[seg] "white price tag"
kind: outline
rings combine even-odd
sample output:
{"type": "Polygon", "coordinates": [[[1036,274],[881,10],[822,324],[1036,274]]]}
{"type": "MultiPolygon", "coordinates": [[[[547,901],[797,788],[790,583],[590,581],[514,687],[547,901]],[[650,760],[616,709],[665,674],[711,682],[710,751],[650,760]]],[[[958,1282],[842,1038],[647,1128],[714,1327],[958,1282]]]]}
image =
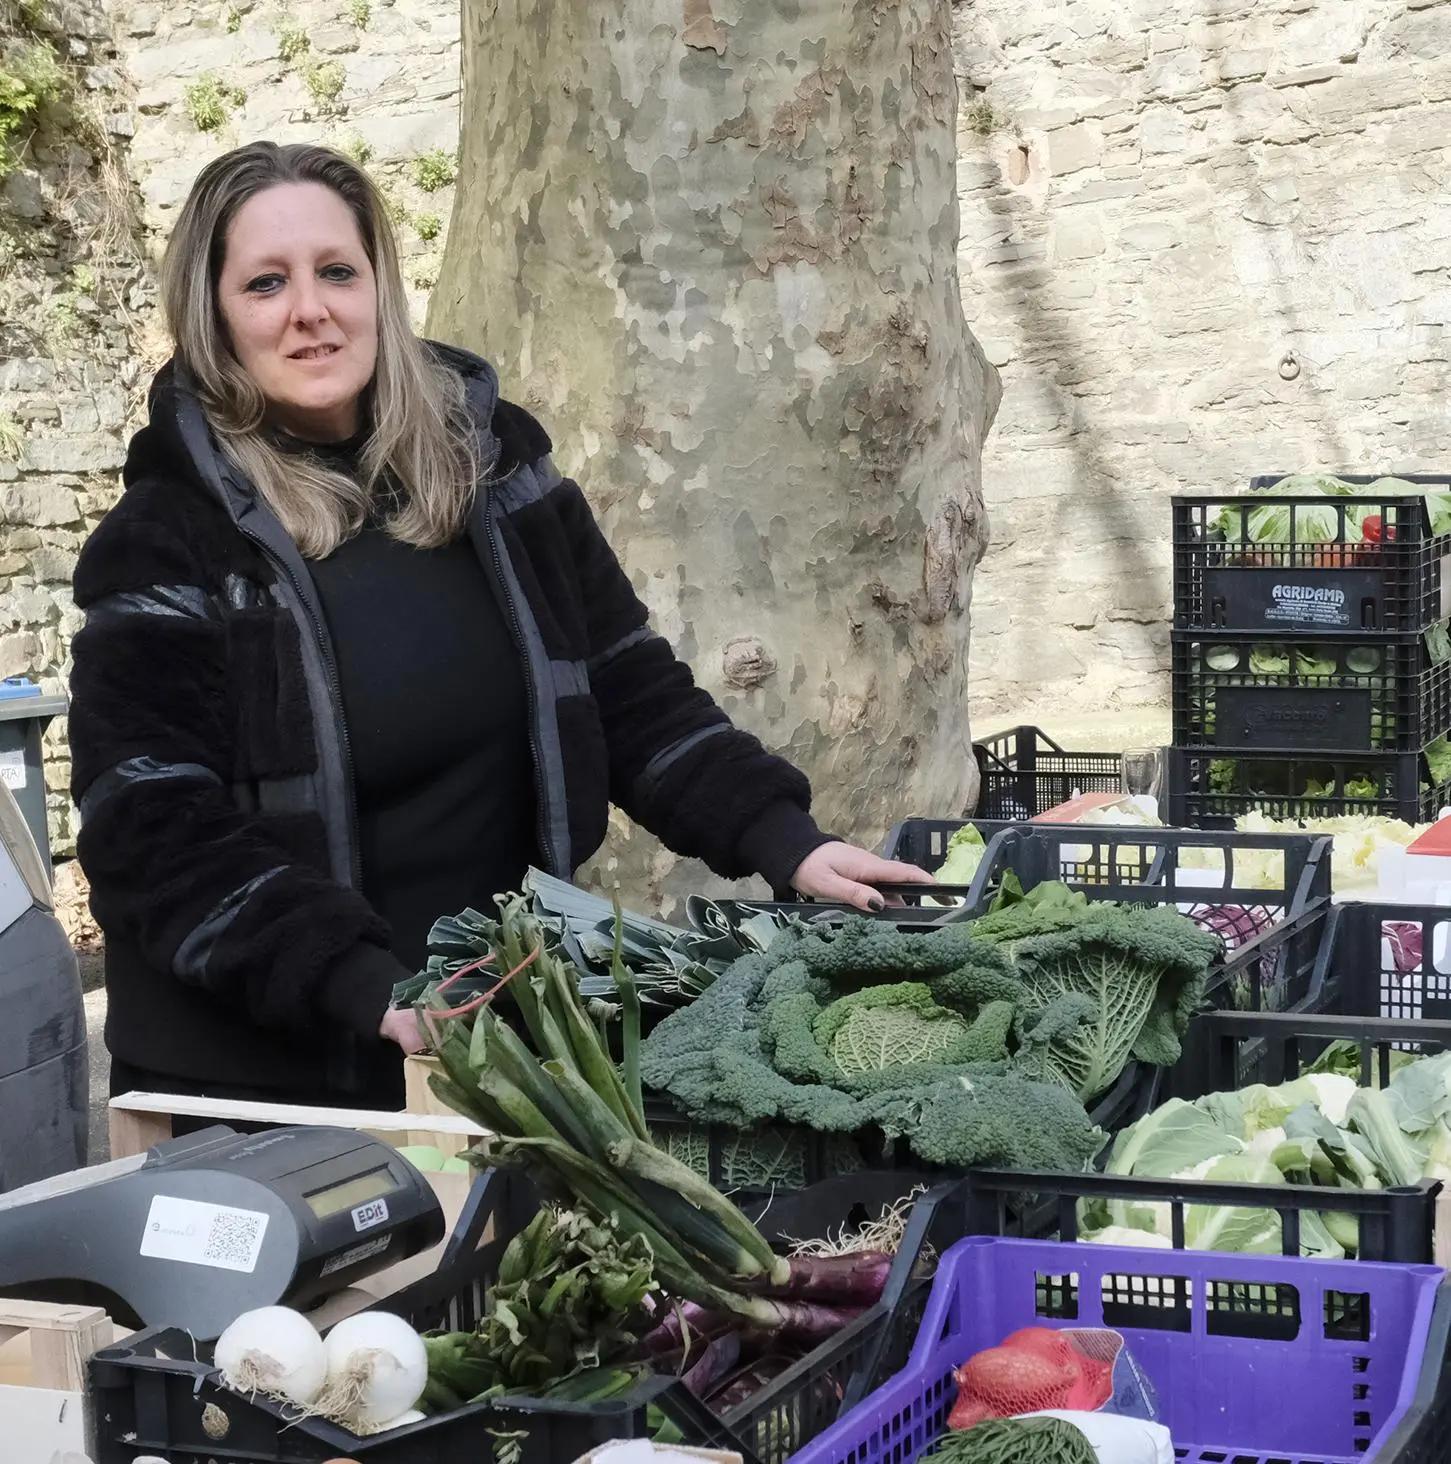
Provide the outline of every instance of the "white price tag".
{"type": "Polygon", "coordinates": [[[384,1253],[391,1247],[394,1237],[390,1234],[365,1241],[328,1259],[322,1266],[320,1274],[325,1277],[347,1268],[362,1260],[384,1253]]]}
{"type": "Polygon", "coordinates": [[[226,1207],[174,1197],[159,1195],[153,1197],[139,1250],[143,1256],[247,1273],[255,1271],[269,1220],[267,1213],[226,1207]]]}
{"type": "Polygon", "coordinates": [[[0,783],[14,791],[25,788],[27,784],[27,770],[24,757],[24,750],[18,748],[0,752],[0,783]]]}

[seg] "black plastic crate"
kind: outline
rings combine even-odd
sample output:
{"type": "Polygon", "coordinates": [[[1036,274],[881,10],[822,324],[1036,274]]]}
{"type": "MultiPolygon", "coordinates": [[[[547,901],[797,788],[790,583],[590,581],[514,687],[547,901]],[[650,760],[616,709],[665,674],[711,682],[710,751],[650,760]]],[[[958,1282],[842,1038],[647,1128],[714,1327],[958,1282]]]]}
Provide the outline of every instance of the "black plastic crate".
{"type": "MultiPolygon", "coordinates": [[[[1225,939],[1226,952],[1211,977],[1207,997],[1212,1004],[1285,1009],[1309,997],[1330,890],[1330,840],[1326,836],[1246,833],[1195,829],[1085,825],[1018,825],[993,834],[957,919],[984,908],[1006,873],[1013,873],[1025,890],[1049,880],[1062,880],[1095,900],[1175,906],[1191,918],[1211,926],[1225,939]],[[1235,883],[1236,853],[1271,851],[1280,854],[1282,877],[1276,888],[1253,888],[1235,883]],[[1210,852],[1225,869],[1221,885],[1204,886],[1201,872],[1185,862],[1190,851],[1210,852]]],[[[963,821],[909,820],[897,826],[887,843],[887,856],[917,862],[927,846],[944,843],[963,821]]],[[[961,887],[941,886],[944,891],[961,892],[961,887]]]]}
{"type": "MultiPolygon", "coordinates": [[[[369,1464],[492,1464],[496,1435],[521,1434],[519,1464],[566,1464],[609,1439],[648,1436],[652,1407],[673,1421],[691,1444],[740,1452],[746,1464],[779,1464],[906,1361],[926,1304],[931,1258],[963,1233],[961,1196],[955,1185],[940,1185],[917,1198],[881,1301],[742,1405],[717,1417],[672,1378],[655,1377],[618,1399],[585,1405],[511,1397],[478,1404],[363,1440],[323,1420],[296,1421],[265,1397],[246,1398],[220,1386],[209,1361],[187,1335],[171,1329],[148,1329],[94,1355],[88,1367],[97,1464],[128,1464],[140,1455],[159,1454],[173,1464],[313,1464],[343,1456],[369,1464]]],[[[379,1303],[421,1330],[470,1328],[476,1323],[505,1247],[537,1210],[533,1189],[515,1173],[494,1170],[476,1183],[437,1272],[379,1303]]],[[[820,1237],[872,1217],[911,1191],[913,1177],[881,1172],[850,1176],[750,1207],[773,1239],[820,1237]]]]}
{"type": "MultiPolygon", "coordinates": [[[[1173,500],[1174,626],[1182,630],[1270,632],[1420,633],[1451,615],[1450,534],[1433,536],[1422,496],[1280,496],[1258,491],[1252,496],[1176,496],[1173,500]],[[1289,510],[1287,532],[1272,542],[1251,539],[1249,515],[1272,506],[1289,510]],[[1328,543],[1304,523],[1306,514],[1334,515],[1335,537],[1328,543]],[[1363,513],[1381,515],[1381,542],[1365,544],[1357,526],[1363,513]]],[[[1447,475],[1397,475],[1435,491],[1451,492],[1447,475]]],[[[1275,474],[1252,478],[1251,490],[1268,490],[1287,475],[1275,474]]],[[[1372,475],[1340,475],[1346,483],[1370,485],[1372,475]]]]}
{"type": "Polygon", "coordinates": [[[1412,1402],[1401,1422],[1378,1455],[1376,1464],[1441,1464],[1451,1458],[1451,1289],[1444,1285],[1438,1294],[1427,1339],[1425,1359],[1412,1402]]]}
{"type": "Polygon", "coordinates": [[[1169,750],[1168,819],[1171,824],[1207,829],[1231,829],[1244,814],[1257,811],[1280,821],[1361,814],[1395,817],[1412,824],[1433,822],[1451,799],[1451,783],[1432,784],[1426,758],[1419,752],[1277,752],[1248,748],[1199,749],[1176,747],[1169,750]]]}
{"type": "Polygon", "coordinates": [[[975,814],[984,819],[1018,821],[1030,819],[1084,792],[1121,792],[1121,756],[1116,753],[1066,751],[1035,726],[1024,725],[973,744],[982,782],[975,814]]]}
{"type": "Polygon", "coordinates": [[[1322,957],[1325,983],[1335,992],[1333,1010],[1419,1023],[1451,1022],[1451,908],[1431,905],[1360,903],[1345,903],[1336,907],[1322,957]]]}
{"type": "Polygon", "coordinates": [[[1198,888],[1185,856],[1207,852],[1226,869],[1223,886],[1215,891],[1215,903],[1266,906],[1290,915],[1331,894],[1329,840],[1322,836],[1248,833],[1132,825],[988,824],[982,820],[912,818],[895,825],[884,844],[884,857],[909,863],[933,872],[943,863],[950,839],[970,821],[982,831],[987,848],[971,886],[940,886],[943,891],[965,895],[970,907],[980,910],[1009,870],[1026,889],[1049,880],[1060,880],[1082,890],[1092,899],[1168,904],[1171,895],[1183,902],[1186,891],[1198,888]],[[1235,884],[1236,852],[1277,851],[1282,855],[1282,878],[1276,889],[1253,889],[1235,884]]]}
{"type": "Polygon", "coordinates": [[[1223,1011],[1204,1015],[1194,1027],[1196,1052],[1201,1049],[1205,1079],[1199,1091],[1179,1095],[1191,1098],[1256,1082],[1275,1084],[1293,1079],[1334,1041],[1352,1041],[1359,1050],[1361,1083],[1388,1080],[1392,1051],[1428,1054],[1451,1049],[1451,907],[1348,903],[1334,906],[1328,917],[1314,981],[1315,998],[1302,1009],[1285,1013],[1223,1011]]]}
{"type": "Polygon", "coordinates": [[[1274,1057],[1263,1040],[1248,1040],[1237,1051],[1232,1081],[1216,1063],[1215,1035],[1220,1014],[1227,1013],[1248,1016],[1313,1013],[1323,1010],[1327,1002],[1322,963],[1327,928],[1335,907],[1322,901],[1275,926],[1264,937],[1228,957],[1224,981],[1210,984],[1204,1008],[1191,1019],[1183,1037],[1181,1059],[1169,1070],[1159,1070],[1154,1103],[1173,1097],[1191,1100],[1218,1088],[1242,1086],[1251,1081],[1273,1081],[1274,1057]]]}
{"type": "MultiPolygon", "coordinates": [[[[1084,891],[1091,899],[1133,903],[1173,904],[1226,938],[1226,952],[1209,978],[1206,1007],[1274,1011],[1314,1008],[1319,999],[1317,971],[1330,896],[1330,840],[1322,835],[1245,834],[1235,831],[1081,825],[1028,825],[1003,829],[991,839],[965,904],[980,910],[1006,872],[1013,871],[1025,889],[1056,878],[1084,891]],[[1277,851],[1283,871],[1277,889],[1259,889],[1236,883],[1236,859],[1252,852],[1277,851]],[[1191,853],[1212,852],[1224,869],[1223,885],[1207,889],[1192,882],[1201,874],[1187,862],[1191,853]]],[[[1205,1047],[1196,1038],[1198,1017],[1186,1032],[1184,1057],[1169,1072],[1140,1067],[1141,1086],[1119,1128],[1165,1096],[1197,1096],[1207,1079],[1205,1047]]],[[[908,820],[893,830],[885,850],[887,856],[934,868],[963,820],[908,820]]]]}
{"type": "Polygon", "coordinates": [[[1048,1232],[1069,1243],[1080,1238],[1080,1202],[1096,1199],[1168,1204],[1172,1246],[1185,1249],[1184,1208],[1190,1204],[1272,1210],[1280,1216],[1283,1254],[1300,1254],[1300,1215],[1329,1212],[1355,1215],[1359,1223],[1358,1259],[1423,1264],[1434,1264],[1435,1204],[1443,1185],[1438,1181],[1374,1190],[1271,1184],[1265,1185],[1135,1177],[1097,1173],[1071,1174],[972,1169],[963,1178],[967,1233],[1040,1238],[1048,1232]],[[1021,1219],[1025,1193],[1037,1202],[1033,1210],[1035,1229],[1024,1228],[1021,1219]],[[1039,1216],[1051,1214],[1051,1225],[1042,1228],[1039,1216]]]}
{"type": "Polygon", "coordinates": [[[1173,632],[1172,693],[1174,745],[1185,748],[1252,747],[1266,751],[1369,750],[1415,753],[1451,730],[1451,650],[1441,633],[1436,639],[1420,636],[1357,640],[1321,637],[1276,641],[1244,636],[1173,632]]]}

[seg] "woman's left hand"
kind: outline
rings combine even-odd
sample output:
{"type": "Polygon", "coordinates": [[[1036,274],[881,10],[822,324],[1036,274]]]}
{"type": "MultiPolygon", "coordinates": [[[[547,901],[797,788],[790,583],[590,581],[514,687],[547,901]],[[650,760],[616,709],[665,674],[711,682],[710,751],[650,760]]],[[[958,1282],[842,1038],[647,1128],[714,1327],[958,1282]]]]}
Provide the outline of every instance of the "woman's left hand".
{"type": "Polygon", "coordinates": [[[792,887],[802,895],[851,905],[866,911],[880,911],[888,902],[873,886],[877,884],[914,884],[931,885],[935,882],[930,874],[913,865],[888,860],[844,842],[831,842],[818,847],[801,862],[791,879],[792,887]]]}

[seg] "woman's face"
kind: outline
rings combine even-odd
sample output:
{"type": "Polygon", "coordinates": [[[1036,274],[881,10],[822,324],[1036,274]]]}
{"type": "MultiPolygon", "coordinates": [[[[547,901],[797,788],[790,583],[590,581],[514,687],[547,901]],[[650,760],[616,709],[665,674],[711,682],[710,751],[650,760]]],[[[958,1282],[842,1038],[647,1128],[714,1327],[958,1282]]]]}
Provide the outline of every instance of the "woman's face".
{"type": "Polygon", "coordinates": [[[296,437],[315,442],[342,441],[359,431],[359,399],[374,375],[377,355],[377,284],[351,209],[337,193],[319,183],[278,184],[251,197],[236,214],[227,237],[218,286],[220,310],[237,360],[268,400],[270,421],[296,437]]]}

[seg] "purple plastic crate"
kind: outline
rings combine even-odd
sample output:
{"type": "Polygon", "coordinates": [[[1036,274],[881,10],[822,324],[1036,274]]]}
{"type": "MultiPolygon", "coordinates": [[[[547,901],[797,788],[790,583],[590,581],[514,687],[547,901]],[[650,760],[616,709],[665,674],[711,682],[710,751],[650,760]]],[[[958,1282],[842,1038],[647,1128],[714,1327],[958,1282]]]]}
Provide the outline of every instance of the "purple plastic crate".
{"type": "Polygon", "coordinates": [[[906,1367],[792,1459],[791,1464],[910,1464],[940,1436],[957,1395],[953,1369],[1025,1325],[1108,1326],[1119,1332],[1154,1389],[1179,1460],[1249,1464],[1359,1464],[1374,1459],[1414,1400],[1442,1271],[1438,1267],[1205,1252],[1181,1252],[971,1236],[943,1254],[919,1335],[906,1367]]]}

